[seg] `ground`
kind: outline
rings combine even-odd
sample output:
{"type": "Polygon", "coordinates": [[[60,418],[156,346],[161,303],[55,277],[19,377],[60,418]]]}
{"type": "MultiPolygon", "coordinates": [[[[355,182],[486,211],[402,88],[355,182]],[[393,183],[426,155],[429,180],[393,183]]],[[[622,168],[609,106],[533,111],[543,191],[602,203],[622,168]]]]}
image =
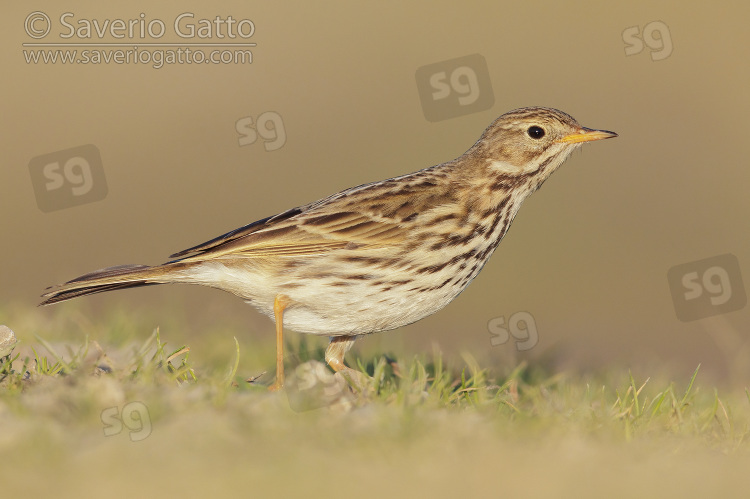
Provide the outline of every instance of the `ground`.
{"type": "MultiPolygon", "coordinates": [[[[114,334],[111,344],[100,341],[50,342],[41,335],[17,345],[0,365],[0,448],[5,462],[0,468],[2,496],[90,497],[96,494],[124,497],[180,496],[187,497],[409,497],[746,497],[750,480],[750,396],[744,387],[715,387],[703,383],[699,366],[691,379],[670,379],[668,373],[655,373],[651,379],[633,379],[629,372],[562,373],[523,363],[502,375],[483,368],[468,356],[455,365],[446,365],[439,351],[403,358],[380,355],[347,359],[371,378],[355,380],[356,389],[319,362],[323,352],[298,343],[288,346],[288,387],[282,392],[267,392],[272,377],[245,370],[240,349],[198,364],[189,346],[173,345],[164,330],[158,330],[138,343],[114,334]]],[[[273,366],[271,340],[268,348],[260,349],[273,366]]]]}

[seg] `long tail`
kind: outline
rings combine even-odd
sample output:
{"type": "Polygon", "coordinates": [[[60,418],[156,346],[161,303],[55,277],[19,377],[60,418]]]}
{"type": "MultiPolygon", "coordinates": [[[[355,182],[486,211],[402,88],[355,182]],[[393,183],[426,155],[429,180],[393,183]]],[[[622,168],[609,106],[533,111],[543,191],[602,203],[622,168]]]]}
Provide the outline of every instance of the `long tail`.
{"type": "Polygon", "coordinates": [[[135,265],[124,265],[102,269],[78,277],[61,285],[49,288],[42,296],[43,300],[39,305],[47,305],[71,299],[76,297],[108,291],[136,287],[176,282],[185,282],[185,275],[175,271],[186,269],[190,264],[178,262],[173,262],[155,266],[135,265]]]}

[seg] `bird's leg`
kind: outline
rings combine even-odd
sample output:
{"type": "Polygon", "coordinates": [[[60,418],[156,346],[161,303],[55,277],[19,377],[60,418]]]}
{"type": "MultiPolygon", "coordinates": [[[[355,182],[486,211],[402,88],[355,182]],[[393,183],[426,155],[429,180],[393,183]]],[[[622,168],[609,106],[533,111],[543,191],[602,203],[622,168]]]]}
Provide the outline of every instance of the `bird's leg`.
{"type": "Polygon", "coordinates": [[[291,301],[286,295],[276,295],[274,302],[274,311],[276,330],[276,380],[269,390],[274,391],[280,390],[284,384],[284,367],[283,344],[283,315],[284,311],[291,301]]]}
{"type": "Polygon", "coordinates": [[[356,336],[339,336],[337,337],[331,337],[329,344],[325,352],[325,360],[332,369],[337,372],[348,368],[344,363],[344,356],[351,348],[356,340],[356,336]]]}
{"type": "Polygon", "coordinates": [[[370,385],[371,380],[366,374],[347,367],[344,362],[344,356],[351,348],[356,340],[357,336],[341,336],[337,337],[332,337],[328,346],[325,352],[325,359],[328,364],[336,373],[344,379],[353,390],[359,393],[364,393],[370,385]]]}

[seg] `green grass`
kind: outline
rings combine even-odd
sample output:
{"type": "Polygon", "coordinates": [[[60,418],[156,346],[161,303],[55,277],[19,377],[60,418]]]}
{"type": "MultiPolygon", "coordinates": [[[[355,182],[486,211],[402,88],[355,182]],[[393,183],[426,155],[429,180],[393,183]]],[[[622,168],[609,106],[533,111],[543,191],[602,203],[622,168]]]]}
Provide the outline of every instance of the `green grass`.
{"type": "MultiPolygon", "coordinates": [[[[340,493],[360,497],[416,495],[445,496],[571,497],[746,496],[750,423],[750,392],[703,385],[699,365],[690,378],[673,380],[659,372],[649,379],[636,379],[628,372],[558,373],[522,363],[503,376],[483,368],[467,354],[459,364],[447,364],[439,351],[407,358],[350,356],[347,361],[370,377],[355,394],[347,388],[316,404],[299,406],[292,393],[269,393],[265,386],[273,380],[268,374],[253,383],[245,381],[262,373],[244,367],[239,342],[212,364],[192,363],[189,346],[170,346],[166,333],[157,329],[148,339],[104,348],[94,341],[71,344],[36,338],[32,344],[20,344],[0,364],[0,450],[5,460],[0,472],[3,496],[39,494],[55,489],[54,497],[81,497],[97,491],[115,496],[181,494],[187,497],[302,495],[317,497],[340,493]]],[[[288,346],[288,376],[307,362],[323,359],[322,348],[310,348],[303,339],[288,346]]],[[[329,371],[319,379],[327,387],[341,387],[329,371]]]]}

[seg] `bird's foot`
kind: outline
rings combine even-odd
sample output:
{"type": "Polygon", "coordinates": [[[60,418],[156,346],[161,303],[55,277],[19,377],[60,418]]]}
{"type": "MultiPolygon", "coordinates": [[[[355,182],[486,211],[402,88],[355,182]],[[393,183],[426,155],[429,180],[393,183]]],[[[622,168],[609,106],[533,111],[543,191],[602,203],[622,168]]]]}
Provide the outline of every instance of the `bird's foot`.
{"type": "Polygon", "coordinates": [[[269,392],[274,392],[279,391],[283,389],[284,385],[278,381],[277,381],[272,384],[272,385],[268,387],[269,392]]]}
{"type": "Polygon", "coordinates": [[[366,393],[372,385],[373,378],[364,373],[345,366],[335,373],[333,377],[340,377],[344,379],[348,385],[355,393],[362,394],[366,393]]]}

